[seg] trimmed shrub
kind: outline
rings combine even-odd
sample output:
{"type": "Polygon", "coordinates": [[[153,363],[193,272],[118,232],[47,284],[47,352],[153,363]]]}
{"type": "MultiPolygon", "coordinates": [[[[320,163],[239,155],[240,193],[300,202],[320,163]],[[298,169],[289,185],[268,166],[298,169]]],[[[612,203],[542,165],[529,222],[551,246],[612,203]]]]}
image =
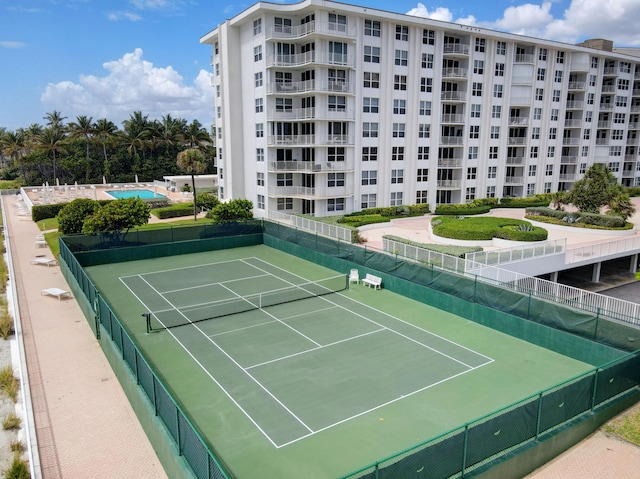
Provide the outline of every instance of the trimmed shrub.
{"type": "Polygon", "coordinates": [[[568,213],[560,210],[556,210],[549,208],[535,207],[526,209],[526,218],[538,221],[568,226],[581,227],[593,227],[601,229],[623,229],[631,227],[630,224],[626,223],[622,217],[618,216],[579,212],[568,213]]]}
{"type": "Polygon", "coordinates": [[[151,211],[153,215],[160,219],[164,219],[171,218],[187,216],[193,215],[193,203],[181,203],[175,205],[163,208],[158,208],[151,211]]]}
{"type": "Polygon", "coordinates": [[[59,203],[55,204],[39,205],[34,205],[31,212],[33,221],[37,222],[44,219],[55,218],[58,214],[68,203],[59,203]]]}
{"type": "Polygon", "coordinates": [[[510,226],[506,226],[496,231],[495,237],[497,238],[514,241],[545,241],[548,236],[548,231],[540,227],[532,227],[529,229],[521,229],[520,227],[510,226]]]}
{"type": "Polygon", "coordinates": [[[468,204],[446,204],[438,205],[435,210],[435,214],[440,215],[448,215],[452,216],[465,215],[475,215],[488,213],[491,209],[491,205],[473,205],[473,202],[468,204]]]}
{"type": "Polygon", "coordinates": [[[494,217],[472,218],[465,218],[441,217],[441,223],[436,225],[432,222],[433,231],[436,235],[447,238],[471,241],[488,241],[495,237],[516,241],[540,241],[547,238],[547,231],[542,228],[533,228],[529,231],[522,225],[531,227],[531,224],[525,221],[515,219],[494,217]]]}
{"type": "Polygon", "coordinates": [[[549,205],[551,201],[549,195],[544,194],[540,195],[537,195],[533,197],[523,198],[502,198],[499,205],[500,207],[509,208],[516,208],[539,207],[545,207],[549,205]]]}

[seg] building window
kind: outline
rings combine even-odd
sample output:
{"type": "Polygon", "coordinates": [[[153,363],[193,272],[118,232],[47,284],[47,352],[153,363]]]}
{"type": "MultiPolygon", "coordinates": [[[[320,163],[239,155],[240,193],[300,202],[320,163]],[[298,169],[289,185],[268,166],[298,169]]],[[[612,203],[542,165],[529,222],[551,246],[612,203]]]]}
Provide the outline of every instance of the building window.
{"type": "Polygon", "coordinates": [[[330,173],[328,174],[327,183],[327,187],[344,187],[345,183],[345,173],[330,173]]]}
{"type": "Polygon", "coordinates": [[[587,146],[583,146],[581,152],[581,156],[584,157],[588,157],[589,155],[589,147],[587,146]]]}
{"type": "Polygon", "coordinates": [[[363,79],[363,87],[366,88],[379,88],[379,73],[375,72],[364,72],[363,79]]]}
{"type": "Polygon", "coordinates": [[[257,62],[262,60],[262,46],[260,45],[255,47],[254,48],[254,61],[257,62]]]}
{"type": "Polygon", "coordinates": [[[431,114],[431,102],[429,101],[420,101],[419,106],[419,115],[422,116],[430,116],[431,114]]]}
{"type": "Polygon", "coordinates": [[[627,79],[618,79],[617,84],[619,90],[629,90],[630,81],[627,79]]]}
{"type": "Polygon", "coordinates": [[[559,70],[556,70],[555,73],[554,78],[554,82],[558,83],[562,83],[563,72],[559,70]]]}
{"type": "Polygon", "coordinates": [[[531,177],[535,177],[537,172],[537,165],[529,165],[528,170],[528,176],[531,177]]]}
{"type": "Polygon", "coordinates": [[[496,187],[494,186],[488,186],[487,188],[487,192],[486,197],[489,198],[494,198],[496,197],[496,193],[495,191],[496,187]]]}
{"type": "Polygon", "coordinates": [[[327,161],[332,162],[345,162],[345,147],[328,147],[327,161]]]}
{"type": "Polygon", "coordinates": [[[257,148],[256,151],[256,161],[259,162],[264,162],[265,157],[264,156],[264,148],[257,148]]]}
{"type": "Polygon", "coordinates": [[[394,184],[399,184],[403,183],[403,170],[401,169],[392,169],[391,172],[391,183],[394,184]]]}
{"type": "Polygon", "coordinates": [[[478,97],[482,96],[482,83],[480,82],[473,82],[472,87],[472,96],[476,96],[478,97]]]}
{"type": "Polygon", "coordinates": [[[554,127],[549,129],[549,139],[554,140],[557,138],[557,128],[554,127]]]}
{"type": "Polygon", "coordinates": [[[255,36],[261,33],[262,29],[262,25],[261,20],[260,18],[253,21],[253,32],[254,36],[255,36]]]}
{"type": "Polygon", "coordinates": [[[477,168],[475,167],[471,167],[467,168],[467,180],[475,180],[476,178],[477,172],[477,168]]]}
{"type": "Polygon", "coordinates": [[[536,88],[535,93],[535,100],[538,101],[543,101],[544,89],[542,88],[536,88]]]}
{"type": "Polygon", "coordinates": [[[262,123],[257,123],[256,126],[256,137],[259,138],[264,137],[264,124],[262,123]]]}
{"type": "Polygon", "coordinates": [[[418,135],[419,138],[430,138],[430,124],[419,124],[418,135]]]}
{"type": "Polygon", "coordinates": [[[423,77],[421,78],[421,82],[420,91],[423,92],[432,92],[433,79],[431,78],[427,78],[423,77]]]}
{"type": "Polygon", "coordinates": [[[537,80],[540,81],[544,81],[545,79],[546,70],[543,68],[538,68],[537,73],[537,80]]]}
{"type": "Polygon", "coordinates": [[[493,105],[495,106],[492,106],[492,118],[500,118],[501,116],[501,106],[497,105],[493,105]]]}
{"type": "Polygon", "coordinates": [[[504,77],[505,65],[504,63],[496,63],[495,72],[495,76],[500,77],[504,77]]]}
{"type": "Polygon", "coordinates": [[[617,156],[621,156],[622,152],[622,147],[620,146],[611,146],[609,149],[609,156],[615,157],[617,156]]]}
{"type": "Polygon", "coordinates": [[[292,24],[291,19],[285,18],[275,17],[274,20],[274,24],[275,30],[276,32],[291,33],[291,26],[292,24]]]}
{"type": "Polygon", "coordinates": [[[478,158],[478,147],[476,146],[470,146],[468,150],[468,159],[471,160],[477,160],[478,158]]]}
{"type": "Polygon", "coordinates": [[[589,86],[595,87],[596,86],[596,82],[597,76],[592,74],[590,75],[589,76],[589,86]]]}
{"type": "Polygon", "coordinates": [[[579,170],[579,174],[584,174],[586,171],[587,167],[587,163],[580,163],[579,170]]]}
{"type": "Polygon", "coordinates": [[[400,161],[404,160],[404,147],[400,146],[395,146],[393,147],[392,148],[392,153],[391,160],[394,161],[400,161]]]}
{"type": "Polygon", "coordinates": [[[391,206],[400,206],[404,203],[402,201],[403,199],[403,193],[401,192],[391,192],[390,203],[391,206]]]}
{"type": "Polygon", "coordinates": [[[423,29],[423,32],[422,43],[428,45],[434,45],[435,43],[435,33],[433,30],[423,29]]]}
{"type": "Polygon", "coordinates": [[[379,109],[379,100],[378,98],[368,97],[364,97],[363,100],[363,113],[378,113],[379,109]]]}
{"type": "Polygon", "coordinates": [[[530,158],[532,158],[533,159],[538,158],[538,146],[533,146],[531,147],[530,148],[530,158]]]}
{"type": "Polygon", "coordinates": [[[291,173],[278,173],[276,177],[276,184],[278,187],[293,186],[293,174],[291,173]]]}
{"type": "Polygon", "coordinates": [[[596,69],[598,68],[598,58],[596,57],[592,57],[591,60],[591,68],[596,69]]]}
{"type": "Polygon", "coordinates": [[[527,194],[528,196],[532,196],[535,195],[535,183],[530,183],[528,184],[527,185],[527,194]]]}
{"type": "Polygon", "coordinates": [[[409,32],[408,26],[404,25],[396,25],[396,31],[395,36],[396,40],[404,41],[408,41],[408,30],[409,32]]]}
{"type": "Polygon", "coordinates": [[[395,99],[394,102],[393,110],[393,114],[402,115],[406,114],[406,100],[395,99]]]}
{"type": "Polygon", "coordinates": [[[611,172],[616,173],[614,172],[619,172],[620,167],[620,163],[618,162],[609,162],[608,164],[608,168],[611,172]]]}
{"type": "Polygon", "coordinates": [[[484,38],[476,38],[475,41],[475,51],[481,53],[485,51],[485,46],[486,42],[484,38]]]}
{"type": "Polygon", "coordinates": [[[221,107],[217,106],[219,107],[216,107],[216,114],[217,118],[221,118],[221,107]]]}
{"type": "Polygon", "coordinates": [[[471,201],[475,199],[476,192],[476,188],[474,187],[467,187],[466,189],[466,193],[465,197],[466,201],[471,201]]]}
{"type": "Polygon", "coordinates": [[[418,149],[418,160],[429,160],[429,147],[427,146],[419,146],[418,149]]]}
{"type": "Polygon", "coordinates": [[[497,166],[489,166],[488,169],[488,173],[487,177],[490,179],[492,179],[496,178],[497,174],[497,166]]]}
{"type": "Polygon", "coordinates": [[[548,182],[544,183],[544,193],[551,193],[552,191],[552,182],[548,182]]]}
{"type": "Polygon", "coordinates": [[[540,137],[540,127],[534,127],[532,128],[532,132],[531,139],[534,140],[538,140],[540,137]]]}
{"type": "Polygon", "coordinates": [[[332,13],[329,13],[328,18],[328,26],[330,31],[335,31],[344,33],[346,32],[347,18],[345,15],[340,15],[332,13]]]}
{"type": "Polygon", "coordinates": [[[500,126],[491,126],[491,130],[490,137],[492,139],[499,139],[500,126]]]}
{"type": "Polygon", "coordinates": [[[502,98],[503,96],[503,85],[497,84],[495,86],[494,84],[493,96],[496,98],[502,98]]]}
{"type": "Polygon", "coordinates": [[[564,62],[565,56],[565,52],[559,51],[556,54],[556,63],[561,64],[565,63],[564,62]]]}
{"type": "Polygon", "coordinates": [[[408,51],[404,50],[395,50],[395,65],[400,66],[407,66],[408,64],[408,51]]]}
{"type": "Polygon", "coordinates": [[[392,136],[395,138],[404,138],[405,136],[405,124],[403,123],[393,123],[393,129],[392,136]]]}
{"type": "Polygon", "coordinates": [[[332,211],[344,211],[345,199],[346,198],[332,198],[327,200],[327,211],[331,212],[332,211]]]}
{"type": "Polygon", "coordinates": [[[539,61],[546,61],[548,52],[547,48],[539,48],[538,57],[539,61]]]}
{"type": "Polygon", "coordinates": [[[478,125],[470,125],[469,128],[469,138],[471,139],[475,139],[479,138],[479,130],[480,126],[478,125]]]}
{"type": "Polygon", "coordinates": [[[257,186],[263,186],[265,185],[264,174],[265,173],[259,172],[257,174],[257,186]]]}
{"type": "Polygon", "coordinates": [[[428,182],[428,176],[429,170],[425,168],[418,168],[417,171],[417,178],[416,178],[418,182],[428,182]]]}
{"type": "Polygon", "coordinates": [[[265,199],[264,195],[259,195],[258,193],[257,198],[257,208],[263,210],[265,209],[265,199]]]}
{"type": "Polygon", "coordinates": [[[416,204],[424,204],[428,203],[428,191],[426,190],[420,190],[416,192],[416,204]]]}
{"type": "Polygon", "coordinates": [[[474,73],[476,74],[483,75],[484,71],[484,61],[482,60],[474,60],[474,73]]]}
{"type": "Polygon", "coordinates": [[[278,198],[277,201],[277,209],[278,211],[291,210],[293,209],[293,199],[291,198],[278,198]]]}
{"type": "Polygon", "coordinates": [[[628,97],[624,96],[616,96],[615,99],[615,105],[618,107],[627,107],[628,97]]]}
{"type": "Polygon", "coordinates": [[[407,79],[406,75],[394,75],[394,89],[397,90],[405,91],[407,88],[407,79]]]}
{"type": "Polygon", "coordinates": [[[489,149],[489,159],[497,159],[498,157],[499,146],[491,146],[489,149]]]}
{"type": "Polygon", "coordinates": [[[421,64],[422,68],[427,69],[432,69],[433,67],[433,54],[422,53],[422,60],[421,64]]]}
{"type": "Polygon", "coordinates": [[[536,120],[541,120],[542,112],[542,108],[534,108],[533,113],[533,119],[536,120]]]}
{"type": "Polygon", "coordinates": [[[624,113],[615,113],[614,116],[613,122],[616,124],[622,124],[626,123],[626,114],[624,113]]]}
{"type": "Polygon", "coordinates": [[[560,90],[553,90],[552,102],[559,102],[560,100],[560,90]]]}
{"type": "Polygon", "coordinates": [[[611,139],[614,140],[622,140],[623,138],[624,132],[623,130],[613,129],[611,133],[611,139]]]}
{"type": "Polygon", "coordinates": [[[381,37],[381,23],[378,21],[369,20],[365,19],[364,24],[364,35],[376,37],[381,37]]]}
{"type": "Polygon", "coordinates": [[[592,111],[589,111],[585,112],[585,122],[589,123],[592,122],[592,116],[593,112],[592,111]]]}
{"type": "Polygon", "coordinates": [[[261,98],[256,98],[255,101],[255,109],[256,113],[260,113],[263,112],[263,99],[261,98]]]}
{"type": "Polygon", "coordinates": [[[594,97],[595,97],[594,93],[588,93],[587,98],[587,104],[592,105],[594,104],[594,97]]]}
{"type": "Polygon", "coordinates": [[[365,194],[361,195],[361,208],[363,209],[376,207],[376,194],[365,194]]]}
{"type": "Polygon", "coordinates": [[[342,96],[337,96],[329,95],[328,98],[328,110],[331,111],[342,111],[342,112],[346,110],[346,97],[342,96]]]}
{"type": "Polygon", "coordinates": [[[362,133],[362,137],[365,138],[369,137],[373,138],[377,138],[378,136],[378,123],[368,122],[364,122],[363,124],[362,133]]]}
{"type": "Polygon", "coordinates": [[[481,105],[479,104],[472,104],[471,107],[471,118],[479,118],[481,114],[481,105]]]}
{"type": "Polygon", "coordinates": [[[496,45],[496,55],[505,55],[506,53],[506,42],[500,41],[498,41],[496,45]]]}
{"type": "Polygon", "coordinates": [[[361,156],[362,161],[377,161],[378,152],[378,148],[376,147],[362,147],[362,158],[361,156]]]}
{"type": "Polygon", "coordinates": [[[548,146],[547,155],[548,158],[552,158],[555,157],[555,146],[548,146]]]}
{"type": "Polygon", "coordinates": [[[380,48],[371,46],[364,46],[364,62],[375,63],[380,63],[380,48]]]}
{"type": "Polygon", "coordinates": [[[631,64],[627,62],[620,62],[619,67],[619,72],[622,73],[630,73],[631,71],[631,64]]]}
{"type": "Polygon", "coordinates": [[[293,107],[293,100],[290,98],[276,98],[275,101],[275,110],[279,112],[286,111],[292,111],[293,107]]]}
{"type": "Polygon", "coordinates": [[[361,179],[361,183],[363,186],[372,185],[376,185],[377,183],[377,171],[375,170],[364,170],[366,171],[362,171],[361,179]]]}

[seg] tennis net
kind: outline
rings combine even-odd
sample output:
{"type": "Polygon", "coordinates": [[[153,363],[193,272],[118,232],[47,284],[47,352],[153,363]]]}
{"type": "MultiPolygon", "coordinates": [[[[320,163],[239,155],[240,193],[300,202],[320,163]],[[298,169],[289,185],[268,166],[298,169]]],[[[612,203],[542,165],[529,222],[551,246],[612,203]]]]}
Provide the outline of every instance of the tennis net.
{"type": "Polygon", "coordinates": [[[150,319],[149,330],[155,330],[168,329],[226,316],[286,303],[326,295],[348,289],[349,284],[347,275],[339,275],[317,281],[313,281],[250,295],[221,300],[195,306],[189,306],[184,308],[163,310],[150,313],[150,319]]]}

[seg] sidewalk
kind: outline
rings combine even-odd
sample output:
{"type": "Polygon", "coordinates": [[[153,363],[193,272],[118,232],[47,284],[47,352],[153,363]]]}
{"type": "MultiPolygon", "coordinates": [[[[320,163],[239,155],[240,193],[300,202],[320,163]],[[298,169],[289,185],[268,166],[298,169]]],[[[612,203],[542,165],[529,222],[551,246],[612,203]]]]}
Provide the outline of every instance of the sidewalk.
{"type": "Polygon", "coordinates": [[[54,287],[69,290],[58,266],[49,266],[29,263],[37,256],[53,257],[49,249],[36,246],[35,240],[40,231],[30,218],[16,215],[16,196],[3,196],[8,234],[12,253],[28,370],[42,473],[45,479],[71,478],[118,479],[123,478],[158,479],[167,477],[138,420],[76,301],[41,295],[41,290],[54,287]]]}

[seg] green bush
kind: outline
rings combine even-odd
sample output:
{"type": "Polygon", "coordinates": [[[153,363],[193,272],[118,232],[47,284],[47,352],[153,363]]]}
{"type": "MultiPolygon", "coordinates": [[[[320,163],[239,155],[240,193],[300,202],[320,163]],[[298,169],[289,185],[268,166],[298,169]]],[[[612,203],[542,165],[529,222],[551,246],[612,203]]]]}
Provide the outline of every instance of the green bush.
{"type": "Polygon", "coordinates": [[[496,231],[495,237],[507,240],[516,241],[543,241],[547,239],[549,233],[544,228],[538,227],[532,227],[527,230],[512,226],[506,226],[496,231]]]}
{"type": "Polygon", "coordinates": [[[527,208],[525,212],[528,219],[556,224],[568,226],[581,227],[594,227],[600,229],[622,229],[629,228],[630,224],[625,223],[624,219],[619,216],[579,212],[566,212],[549,208],[536,207],[532,208],[527,208]]]}
{"type": "Polygon", "coordinates": [[[360,214],[355,216],[349,215],[345,216],[338,221],[338,222],[354,228],[370,224],[382,223],[390,221],[390,217],[380,215],[380,214],[360,214]]]}
{"type": "Polygon", "coordinates": [[[464,215],[475,215],[488,213],[491,209],[491,205],[474,205],[472,202],[467,204],[442,204],[437,206],[435,210],[435,214],[440,215],[449,215],[453,216],[464,215]]]}
{"type": "Polygon", "coordinates": [[[523,198],[502,198],[499,205],[500,207],[509,208],[516,208],[539,207],[543,207],[548,206],[552,199],[546,194],[541,194],[533,197],[523,198]]]}
{"type": "Polygon", "coordinates": [[[15,453],[12,461],[8,468],[4,471],[4,475],[5,479],[30,479],[30,474],[29,469],[26,463],[20,457],[20,453],[15,453]]]}
{"type": "Polygon", "coordinates": [[[153,215],[160,219],[164,219],[171,218],[187,216],[193,215],[193,203],[182,203],[163,208],[158,208],[151,211],[153,215]]]}
{"type": "Polygon", "coordinates": [[[629,187],[631,188],[628,188],[624,191],[631,197],[636,197],[640,196],[640,187],[629,187]]]}
{"type": "Polygon", "coordinates": [[[471,241],[488,241],[495,237],[516,241],[539,241],[547,239],[547,231],[542,228],[533,228],[529,231],[522,230],[520,225],[525,225],[532,226],[528,222],[521,220],[506,218],[493,217],[471,218],[466,218],[448,217],[446,216],[438,219],[442,222],[436,225],[432,220],[432,225],[433,231],[436,235],[447,238],[471,241]]]}
{"type": "Polygon", "coordinates": [[[55,218],[58,214],[68,203],[56,203],[58,204],[35,205],[32,208],[32,221],[37,222],[44,219],[55,218]]]}

